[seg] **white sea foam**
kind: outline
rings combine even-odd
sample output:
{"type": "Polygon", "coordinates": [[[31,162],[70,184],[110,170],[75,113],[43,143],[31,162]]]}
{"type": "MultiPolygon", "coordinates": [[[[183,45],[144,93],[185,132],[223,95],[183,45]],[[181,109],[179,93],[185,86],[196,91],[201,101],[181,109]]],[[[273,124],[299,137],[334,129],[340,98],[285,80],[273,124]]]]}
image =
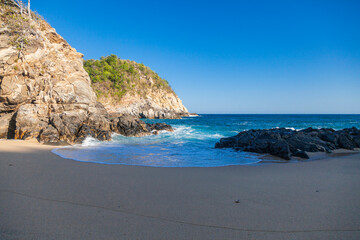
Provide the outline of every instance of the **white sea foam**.
{"type": "Polygon", "coordinates": [[[105,142],[102,142],[92,137],[88,136],[89,137],[86,137],[82,144],[81,145],[81,146],[86,147],[99,145],[105,142]]]}
{"type": "Polygon", "coordinates": [[[303,129],[304,128],[300,128],[288,127],[280,127],[278,126],[274,128],[277,128],[275,129],[283,128],[295,131],[299,131],[303,129]]]}
{"type": "Polygon", "coordinates": [[[212,138],[216,138],[216,139],[224,137],[224,136],[218,133],[209,133],[201,132],[196,130],[192,127],[183,125],[180,125],[176,127],[174,132],[173,133],[175,138],[194,139],[202,140],[212,138]]]}
{"type": "MultiPolygon", "coordinates": [[[[125,137],[120,135],[113,135],[113,139],[111,142],[121,143],[126,144],[148,144],[166,142],[177,144],[180,142],[193,141],[201,140],[201,141],[209,139],[218,139],[224,137],[222,134],[205,131],[201,131],[196,129],[191,126],[181,125],[174,125],[174,132],[163,131],[159,131],[159,135],[152,135],[144,137],[139,138],[133,137],[134,138],[129,137],[125,137]]],[[[83,146],[87,146],[98,145],[100,141],[90,138],[84,142],[83,146]]]]}

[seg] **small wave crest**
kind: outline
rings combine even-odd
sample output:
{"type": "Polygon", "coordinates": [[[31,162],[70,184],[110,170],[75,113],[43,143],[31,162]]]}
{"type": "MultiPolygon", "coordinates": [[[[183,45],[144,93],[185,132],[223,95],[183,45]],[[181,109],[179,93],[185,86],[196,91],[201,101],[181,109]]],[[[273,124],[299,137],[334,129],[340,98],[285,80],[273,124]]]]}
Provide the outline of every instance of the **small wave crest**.
{"type": "Polygon", "coordinates": [[[92,137],[88,136],[89,137],[86,137],[82,144],[81,145],[81,146],[86,147],[99,145],[103,143],[103,142],[100,141],[92,137]]]}
{"type": "Polygon", "coordinates": [[[216,139],[224,137],[224,135],[217,133],[212,132],[209,130],[199,130],[192,127],[190,126],[180,125],[175,127],[175,131],[173,133],[175,138],[195,139],[201,140],[210,139],[216,139]]]}
{"type": "Polygon", "coordinates": [[[276,129],[284,128],[289,130],[298,131],[303,129],[297,129],[293,127],[281,127],[277,126],[276,129]]]}

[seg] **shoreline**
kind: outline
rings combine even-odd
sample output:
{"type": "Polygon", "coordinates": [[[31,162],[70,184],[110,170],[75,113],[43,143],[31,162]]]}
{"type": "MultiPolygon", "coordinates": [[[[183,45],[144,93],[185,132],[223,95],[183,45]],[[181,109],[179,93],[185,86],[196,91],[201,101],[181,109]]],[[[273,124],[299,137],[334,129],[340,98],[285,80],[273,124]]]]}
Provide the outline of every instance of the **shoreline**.
{"type": "Polygon", "coordinates": [[[2,216],[0,223],[0,239],[175,239],[345,239],[360,239],[360,192],[357,187],[360,180],[360,154],[333,157],[315,161],[307,161],[290,164],[262,164],[258,166],[248,165],[202,168],[160,168],[139,166],[95,164],[64,159],[50,152],[57,146],[49,146],[27,141],[1,140],[0,145],[0,209],[2,216]],[[4,141],[10,142],[11,147],[5,146],[4,141]]]}
{"type": "Polygon", "coordinates": [[[6,151],[15,152],[32,151],[33,149],[44,150],[48,150],[54,155],[63,159],[79,162],[92,164],[90,163],[109,165],[115,165],[134,166],[156,168],[219,168],[223,167],[244,166],[258,166],[264,164],[273,164],[290,163],[292,164],[309,162],[347,156],[358,155],[360,160],[360,147],[353,150],[341,149],[335,149],[332,153],[320,152],[307,152],[311,158],[308,159],[303,159],[298,157],[294,157],[290,160],[285,160],[279,157],[268,154],[252,153],[250,154],[255,155],[259,158],[259,162],[246,164],[238,164],[219,166],[188,167],[164,167],[158,166],[136,165],[120,163],[114,163],[94,162],[69,158],[64,157],[59,154],[54,153],[53,150],[64,147],[71,147],[76,145],[70,145],[49,144],[39,143],[36,139],[22,140],[14,140],[0,139],[0,153],[6,149],[6,151]],[[19,144],[23,148],[19,149],[19,144]]]}

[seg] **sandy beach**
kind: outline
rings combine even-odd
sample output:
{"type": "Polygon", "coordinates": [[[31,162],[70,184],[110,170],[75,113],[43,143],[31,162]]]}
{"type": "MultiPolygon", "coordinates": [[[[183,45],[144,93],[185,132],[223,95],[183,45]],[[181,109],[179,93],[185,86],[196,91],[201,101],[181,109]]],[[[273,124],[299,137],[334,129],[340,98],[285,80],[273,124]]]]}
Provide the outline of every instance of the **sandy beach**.
{"type": "Polygon", "coordinates": [[[50,152],[54,147],[26,141],[10,141],[0,140],[0,239],[258,239],[360,239],[360,154],[341,154],[333,155],[321,160],[293,163],[207,168],[160,168],[118,165],[106,165],[78,162],[61,158],[50,152]]]}

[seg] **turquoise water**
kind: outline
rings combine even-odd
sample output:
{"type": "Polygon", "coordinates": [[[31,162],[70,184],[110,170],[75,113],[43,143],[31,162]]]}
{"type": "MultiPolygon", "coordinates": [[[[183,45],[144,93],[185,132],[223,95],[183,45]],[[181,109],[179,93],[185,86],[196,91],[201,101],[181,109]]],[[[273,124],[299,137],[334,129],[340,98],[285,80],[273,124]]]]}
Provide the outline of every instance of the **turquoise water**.
{"type": "Polygon", "coordinates": [[[149,136],[139,138],[114,135],[112,141],[108,142],[102,142],[89,138],[81,145],[56,149],[53,152],[65,158],[81,161],[108,164],[118,164],[135,165],[159,167],[209,167],[235,165],[255,164],[259,162],[260,155],[250,153],[236,152],[230,149],[215,149],[214,145],[221,138],[235,135],[240,131],[251,129],[263,129],[280,127],[284,127],[299,130],[309,127],[318,128],[324,127],[338,129],[353,127],[360,128],[360,115],[220,115],[204,114],[197,117],[190,117],[181,119],[167,120],[162,119],[158,120],[153,120],[145,119],[147,123],[164,122],[171,125],[175,128],[175,132],[161,132],[159,135],[149,136]]]}

